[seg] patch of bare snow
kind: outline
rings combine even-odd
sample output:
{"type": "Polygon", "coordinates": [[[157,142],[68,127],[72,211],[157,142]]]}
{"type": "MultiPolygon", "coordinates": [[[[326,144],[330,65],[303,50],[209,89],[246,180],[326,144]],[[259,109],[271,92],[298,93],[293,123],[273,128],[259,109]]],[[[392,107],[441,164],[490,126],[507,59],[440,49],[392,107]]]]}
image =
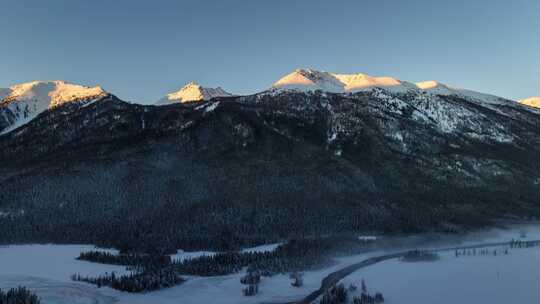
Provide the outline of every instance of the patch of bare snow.
{"type": "Polygon", "coordinates": [[[208,105],[205,109],[205,111],[206,113],[214,111],[219,105],[221,103],[218,101],[219,102],[215,102],[208,105]]]}

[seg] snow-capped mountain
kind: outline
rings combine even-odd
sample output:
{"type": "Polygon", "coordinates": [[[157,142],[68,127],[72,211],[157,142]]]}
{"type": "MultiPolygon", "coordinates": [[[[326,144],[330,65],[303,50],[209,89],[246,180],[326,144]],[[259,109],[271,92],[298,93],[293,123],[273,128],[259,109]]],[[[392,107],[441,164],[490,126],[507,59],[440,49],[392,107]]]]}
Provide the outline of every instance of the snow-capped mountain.
{"type": "Polygon", "coordinates": [[[148,231],[166,236],[172,231],[179,231],[181,239],[210,235],[220,236],[228,228],[227,239],[252,237],[247,231],[262,233],[257,239],[281,239],[288,236],[340,232],[356,232],[360,229],[397,232],[438,229],[451,231],[503,217],[513,219],[540,217],[540,112],[514,102],[433,82],[414,84],[396,79],[300,71],[279,84],[303,90],[275,89],[245,96],[219,97],[194,105],[152,106],[123,102],[111,94],[87,106],[65,103],[43,113],[15,131],[0,135],[0,156],[1,212],[25,209],[28,215],[12,219],[7,227],[39,227],[24,232],[30,242],[45,236],[55,241],[84,241],[69,238],[73,231],[94,239],[106,237],[106,243],[118,242],[119,234],[108,230],[112,221],[141,229],[136,233],[125,231],[125,238],[137,240],[148,231]],[[314,86],[325,88],[327,92],[304,90],[314,86]],[[150,216],[152,221],[141,221],[141,216],[150,216]],[[50,224],[42,225],[44,217],[50,224]]]}
{"type": "Polygon", "coordinates": [[[328,92],[337,93],[356,92],[373,88],[382,88],[397,92],[405,92],[412,89],[416,89],[415,85],[411,83],[402,81],[392,77],[376,77],[361,73],[357,74],[339,74],[320,71],[309,69],[298,69],[293,72],[283,77],[272,85],[272,89],[281,89],[301,91],[314,91],[318,90],[328,92]]]}
{"type": "Polygon", "coordinates": [[[194,82],[190,82],[179,90],[171,93],[164,97],[159,100],[155,105],[164,105],[176,103],[183,103],[199,101],[204,101],[209,100],[213,98],[220,97],[228,97],[234,95],[227,92],[220,87],[214,88],[203,87],[198,84],[194,82]]]}
{"type": "Polygon", "coordinates": [[[486,103],[493,103],[498,104],[511,102],[508,100],[495,96],[464,89],[454,88],[436,81],[426,81],[415,83],[400,80],[396,78],[387,76],[381,77],[371,76],[363,73],[353,74],[341,74],[325,72],[309,69],[298,69],[280,79],[272,85],[272,89],[276,89],[302,91],[321,91],[335,93],[351,93],[369,90],[376,88],[383,89],[391,93],[425,92],[435,95],[454,95],[486,103]]]}
{"type": "Polygon", "coordinates": [[[540,96],[538,97],[532,97],[520,100],[519,102],[522,104],[533,107],[538,108],[540,108],[540,96]]]}
{"type": "Polygon", "coordinates": [[[100,87],[88,87],[69,83],[62,81],[35,81],[31,82],[15,85],[5,89],[0,89],[0,133],[4,133],[26,124],[42,112],[62,105],[66,103],[75,102],[82,104],[87,104],[108,94],[100,87]]]}

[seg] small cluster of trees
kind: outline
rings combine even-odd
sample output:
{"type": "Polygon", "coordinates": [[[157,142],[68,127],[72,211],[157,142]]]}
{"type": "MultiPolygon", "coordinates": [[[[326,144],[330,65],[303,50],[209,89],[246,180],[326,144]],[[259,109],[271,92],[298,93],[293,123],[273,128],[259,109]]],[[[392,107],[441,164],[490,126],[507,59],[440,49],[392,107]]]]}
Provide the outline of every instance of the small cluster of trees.
{"type": "Polygon", "coordinates": [[[478,251],[476,248],[470,249],[455,250],[455,257],[468,256],[474,256],[478,255],[483,256],[491,255],[495,256],[500,255],[508,255],[509,253],[509,248],[504,247],[506,248],[502,248],[490,250],[489,248],[478,248],[478,251]]]}
{"type": "Polygon", "coordinates": [[[539,245],[540,245],[540,242],[536,241],[530,241],[518,240],[512,239],[510,243],[510,248],[528,248],[535,247],[539,245]]]}
{"type": "Polygon", "coordinates": [[[97,285],[99,287],[108,286],[114,289],[127,292],[138,293],[152,291],[172,287],[185,281],[172,267],[165,267],[164,268],[152,269],[146,269],[143,271],[138,273],[134,273],[118,276],[114,273],[104,275],[96,277],[92,277],[82,276],[78,274],[72,275],[71,279],[75,281],[81,281],[97,285]]]}
{"type": "Polygon", "coordinates": [[[294,272],[290,274],[290,278],[292,279],[291,286],[299,288],[298,287],[303,287],[303,274],[299,272],[294,272]]]}
{"type": "Polygon", "coordinates": [[[5,292],[0,289],[0,304],[40,304],[40,300],[37,295],[36,295],[26,288],[24,287],[18,287],[16,288],[12,288],[5,292]]]}
{"type": "Polygon", "coordinates": [[[384,303],[384,298],[381,293],[376,293],[375,295],[371,295],[366,293],[362,293],[359,297],[354,297],[353,300],[353,304],[377,304],[384,303]]]}
{"type": "Polygon", "coordinates": [[[365,283],[364,279],[362,279],[361,284],[361,293],[359,297],[355,296],[354,298],[353,296],[353,304],[379,304],[384,303],[384,298],[382,294],[378,292],[377,292],[373,295],[368,292],[366,283],[365,283]]]}
{"type": "Polygon", "coordinates": [[[257,294],[258,292],[258,284],[251,284],[253,285],[248,285],[248,286],[242,289],[244,296],[253,296],[257,294]]]}
{"type": "Polygon", "coordinates": [[[81,252],[77,260],[81,260],[104,264],[129,266],[136,267],[133,269],[146,268],[158,268],[168,266],[172,263],[170,256],[166,255],[150,254],[132,253],[114,254],[110,252],[102,251],[87,251],[85,252],[81,252]]]}
{"type": "Polygon", "coordinates": [[[259,288],[259,284],[261,280],[261,276],[260,272],[250,267],[249,266],[246,275],[241,278],[240,280],[241,284],[246,285],[248,286],[244,288],[243,287],[242,291],[245,296],[253,296],[257,294],[259,288]]]}
{"type": "Polygon", "coordinates": [[[455,251],[455,257],[468,256],[473,256],[480,255],[482,256],[491,255],[495,256],[500,255],[509,255],[509,249],[516,249],[536,247],[536,246],[540,245],[540,242],[536,241],[530,241],[518,240],[512,239],[508,244],[502,248],[497,248],[491,249],[487,248],[479,248],[457,249],[455,251]]]}
{"type": "Polygon", "coordinates": [[[245,285],[259,284],[261,279],[261,276],[259,271],[248,268],[247,272],[245,276],[241,277],[240,282],[245,285]]]}
{"type": "Polygon", "coordinates": [[[322,297],[322,298],[319,303],[322,304],[343,304],[347,302],[348,295],[348,291],[347,290],[342,283],[337,285],[329,289],[322,297]]]}
{"type": "MultiPolygon", "coordinates": [[[[325,292],[320,301],[319,304],[344,304],[348,302],[349,293],[354,293],[357,289],[356,285],[352,284],[347,288],[341,283],[334,286],[325,292]]],[[[378,292],[373,295],[368,292],[367,287],[364,280],[362,278],[361,287],[361,291],[360,296],[353,296],[352,303],[355,304],[380,304],[384,303],[384,298],[382,294],[378,292]]]]}

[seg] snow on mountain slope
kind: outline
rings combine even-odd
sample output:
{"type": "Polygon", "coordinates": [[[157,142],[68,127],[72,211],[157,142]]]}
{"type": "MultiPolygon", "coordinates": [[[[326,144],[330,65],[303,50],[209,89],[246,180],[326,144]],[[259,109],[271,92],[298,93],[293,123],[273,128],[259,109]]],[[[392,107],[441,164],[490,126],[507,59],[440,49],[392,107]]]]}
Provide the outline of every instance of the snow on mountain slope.
{"type": "Polygon", "coordinates": [[[107,94],[101,87],[88,87],[69,83],[62,81],[35,81],[31,82],[15,85],[7,89],[0,89],[0,133],[6,133],[18,127],[27,123],[42,112],[69,102],[78,102],[86,104],[107,94]]]}
{"type": "Polygon", "coordinates": [[[353,92],[376,87],[386,89],[391,91],[404,92],[416,88],[414,84],[406,82],[403,82],[395,78],[391,77],[375,77],[365,74],[333,74],[336,78],[344,84],[344,88],[346,92],[353,92]]]}
{"type": "Polygon", "coordinates": [[[157,102],[156,105],[164,105],[176,103],[183,103],[197,101],[209,100],[213,98],[220,97],[224,97],[233,96],[233,94],[228,93],[220,87],[214,88],[209,88],[203,87],[193,82],[191,82],[179,90],[175,92],[169,94],[157,102]]]}
{"type": "Polygon", "coordinates": [[[375,77],[364,74],[337,74],[318,71],[310,69],[298,69],[293,72],[285,76],[273,84],[271,88],[278,89],[305,91],[313,91],[318,90],[335,93],[353,92],[376,87],[403,92],[415,87],[413,84],[407,83],[391,77],[375,77]]]}
{"type": "Polygon", "coordinates": [[[529,106],[537,108],[540,108],[540,97],[529,97],[531,98],[522,99],[524,100],[519,100],[519,103],[529,106]]]}
{"type": "Polygon", "coordinates": [[[281,89],[303,91],[311,91],[318,90],[335,93],[344,93],[344,84],[331,73],[318,71],[309,69],[298,69],[293,72],[285,76],[273,84],[272,88],[281,89]]]}
{"type": "Polygon", "coordinates": [[[460,97],[467,99],[471,99],[475,101],[480,102],[491,104],[504,104],[508,105],[513,103],[509,100],[496,96],[465,89],[451,87],[436,81],[426,81],[422,82],[419,82],[415,84],[417,88],[425,92],[430,93],[436,95],[443,95],[448,96],[452,95],[460,97]]]}
{"type": "Polygon", "coordinates": [[[511,104],[511,101],[495,96],[464,89],[460,89],[451,87],[436,81],[426,81],[417,83],[413,83],[386,76],[384,77],[376,77],[361,73],[357,74],[338,74],[318,71],[310,69],[298,69],[280,79],[272,85],[272,89],[277,89],[303,91],[314,91],[319,90],[334,93],[343,93],[363,91],[378,88],[384,89],[392,93],[423,92],[429,93],[435,95],[452,95],[480,102],[491,104],[511,104]]]}
{"type": "Polygon", "coordinates": [[[450,95],[455,93],[455,90],[454,90],[447,86],[443,84],[436,81],[425,81],[423,82],[419,82],[415,84],[418,88],[424,91],[432,93],[438,95],[450,95]]]}

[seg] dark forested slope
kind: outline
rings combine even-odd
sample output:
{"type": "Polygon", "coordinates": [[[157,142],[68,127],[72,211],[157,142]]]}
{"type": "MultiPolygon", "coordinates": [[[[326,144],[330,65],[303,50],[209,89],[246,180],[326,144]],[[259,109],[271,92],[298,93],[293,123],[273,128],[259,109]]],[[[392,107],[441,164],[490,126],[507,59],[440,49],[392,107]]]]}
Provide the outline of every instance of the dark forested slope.
{"type": "Polygon", "coordinates": [[[218,98],[208,102],[162,106],[144,106],[126,103],[110,95],[88,105],[67,104],[45,112],[21,128],[0,136],[0,242],[90,242],[124,248],[225,248],[303,236],[364,231],[413,232],[433,229],[449,231],[485,224],[496,218],[530,218],[540,214],[540,114],[529,108],[503,100],[496,103],[415,92],[396,94],[379,89],[354,94],[306,93],[276,90],[245,97],[218,98]]]}

